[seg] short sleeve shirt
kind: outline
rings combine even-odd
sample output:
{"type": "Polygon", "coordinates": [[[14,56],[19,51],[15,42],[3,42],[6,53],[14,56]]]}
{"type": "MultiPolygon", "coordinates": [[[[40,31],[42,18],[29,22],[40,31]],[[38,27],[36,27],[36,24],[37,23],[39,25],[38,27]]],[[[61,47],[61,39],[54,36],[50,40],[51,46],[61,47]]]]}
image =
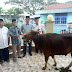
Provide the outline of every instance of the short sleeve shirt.
{"type": "Polygon", "coordinates": [[[2,27],[4,28],[0,28],[0,49],[3,49],[8,47],[8,28],[4,26],[2,27]]]}
{"type": "Polygon", "coordinates": [[[30,32],[33,28],[33,25],[31,24],[25,24],[27,23],[23,24],[21,27],[21,30],[26,33],[30,32]]]}
{"type": "MultiPolygon", "coordinates": [[[[11,35],[20,35],[21,33],[20,29],[17,27],[11,26],[9,29],[9,30],[8,34],[11,35]]],[[[20,38],[21,37],[11,37],[12,44],[14,44],[21,43],[20,38]]]]}
{"type": "Polygon", "coordinates": [[[41,32],[45,30],[44,24],[43,26],[42,24],[36,25],[35,23],[34,27],[34,31],[35,30],[39,29],[40,33],[41,34],[43,33],[41,32]]]}

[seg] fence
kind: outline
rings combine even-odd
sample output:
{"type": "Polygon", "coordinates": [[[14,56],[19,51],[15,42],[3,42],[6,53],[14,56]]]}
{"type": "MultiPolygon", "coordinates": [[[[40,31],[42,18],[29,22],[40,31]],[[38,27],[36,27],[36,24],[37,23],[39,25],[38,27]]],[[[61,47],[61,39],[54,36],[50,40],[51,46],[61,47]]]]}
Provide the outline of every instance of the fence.
{"type": "Polygon", "coordinates": [[[71,33],[72,33],[72,24],[55,24],[54,29],[53,27],[53,32],[56,33],[60,34],[61,32],[62,34],[62,30],[64,34],[64,32],[71,33]]]}

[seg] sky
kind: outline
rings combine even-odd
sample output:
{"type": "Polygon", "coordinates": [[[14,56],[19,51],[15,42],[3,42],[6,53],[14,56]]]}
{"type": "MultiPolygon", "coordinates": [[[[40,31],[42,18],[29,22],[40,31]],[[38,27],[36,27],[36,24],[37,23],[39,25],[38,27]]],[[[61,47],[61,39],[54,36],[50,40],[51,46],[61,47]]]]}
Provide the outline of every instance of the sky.
{"type": "MultiPolygon", "coordinates": [[[[7,10],[13,7],[15,6],[8,4],[10,5],[6,5],[3,3],[9,0],[0,0],[0,7],[1,7],[5,10],[7,10]]],[[[71,0],[57,0],[57,2],[63,3],[71,0]]]]}

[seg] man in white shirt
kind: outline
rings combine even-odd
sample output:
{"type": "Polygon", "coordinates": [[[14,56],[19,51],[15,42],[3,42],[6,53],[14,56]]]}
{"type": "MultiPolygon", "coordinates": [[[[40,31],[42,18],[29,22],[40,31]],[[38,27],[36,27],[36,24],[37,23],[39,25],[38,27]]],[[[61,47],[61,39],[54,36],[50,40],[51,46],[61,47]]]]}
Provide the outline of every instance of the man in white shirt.
{"type": "MultiPolygon", "coordinates": [[[[44,32],[45,28],[43,24],[39,24],[39,18],[41,17],[37,17],[35,19],[34,17],[35,24],[34,26],[34,30],[37,30],[41,33],[39,34],[44,34],[44,32]]],[[[35,52],[38,53],[38,48],[35,48],[35,52]]],[[[42,54],[41,50],[40,51],[42,54]]]]}
{"type": "Polygon", "coordinates": [[[0,72],[4,72],[2,70],[1,64],[0,67],[0,72]]]}
{"type": "Polygon", "coordinates": [[[8,42],[8,28],[4,26],[4,22],[3,19],[0,19],[0,63],[3,63],[5,61],[9,62],[9,55],[8,42]]]}

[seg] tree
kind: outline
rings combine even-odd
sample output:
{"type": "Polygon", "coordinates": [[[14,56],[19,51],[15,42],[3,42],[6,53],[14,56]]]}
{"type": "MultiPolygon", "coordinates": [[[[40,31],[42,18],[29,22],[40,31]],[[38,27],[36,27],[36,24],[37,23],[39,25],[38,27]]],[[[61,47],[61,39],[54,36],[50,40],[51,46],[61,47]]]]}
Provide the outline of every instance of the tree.
{"type": "Polygon", "coordinates": [[[4,4],[8,4],[9,3],[13,5],[15,4],[22,8],[24,11],[30,14],[34,14],[36,10],[40,10],[43,6],[44,8],[44,4],[43,0],[10,0],[4,4]]]}
{"type": "Polygon", "coordinates": [[[4,3],[7,4],[17,5],[24,10],[22,11],[24,12],[28,12],[26,13],[33,15],[31,14],[35,14],[35,11],[44,9],[45,6],[52,4],[56,4],[57,3],[56,0],[47,0],[47,4],[45,1],[46,0],[10,0],[4,3]]]}
{"type": "Polygon", "coordinates": [[[14,8],[13,14],[18,17],[20,13],[21,15],[23,12],[23,10],[19,8],[14,8]]]}
{"type": "Polygon", "coordinates": [[[11,19],[12,17],[12,15],[17,17],[18,18],[20,13],[21,15],[23,12],[23,10],[18,8],[13,8],[9,9],[6,13],[7,15],[8,13],[11,19]]]}
{"type": "Polygon", "coordinates": [[[0,8],[0,14],[4,13],[3,12],[3,10],[1,6],[0,8]]]}
{"type": "Polygon", "coordinates": [[[72,3],[72,0],[68,1],[65,3],[72,3]]]}
{"type": "Polygon", "coordinates": [[[47,0],[47,5],[55,4],[59,4],[60,3],[56,2],[56,0],[47,0]]]}

